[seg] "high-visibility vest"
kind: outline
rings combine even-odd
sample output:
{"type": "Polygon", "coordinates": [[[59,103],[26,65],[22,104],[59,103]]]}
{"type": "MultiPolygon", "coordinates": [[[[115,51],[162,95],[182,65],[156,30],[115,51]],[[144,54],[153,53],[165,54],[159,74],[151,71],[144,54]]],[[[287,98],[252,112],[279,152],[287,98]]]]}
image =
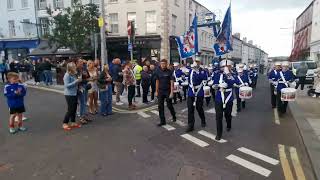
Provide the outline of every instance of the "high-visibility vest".
{"type": "Polygon", "coordinates": [[[135,75],[135,79],[137,80],[141,80],[141,72],[143,69],[140,65],[136,65],[134,69],[135,74],[133,75],[135,75]]]}

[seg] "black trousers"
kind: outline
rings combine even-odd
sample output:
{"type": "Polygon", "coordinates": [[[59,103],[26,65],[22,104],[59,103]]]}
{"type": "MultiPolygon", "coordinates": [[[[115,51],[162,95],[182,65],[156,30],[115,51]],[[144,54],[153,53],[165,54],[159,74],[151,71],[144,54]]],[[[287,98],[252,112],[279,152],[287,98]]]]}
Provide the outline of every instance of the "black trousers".
{"type": "Polygon", "coordinates": [[[129,85],[131,86],[128,86],[128,102],[130,107],[132,104],[133,99],[135,95],[135,88],[137,88],[133,85],[129,85]]]}
{"type": "Polygon", "coordinates": [[[3,84],[4,83],[7,81],[8,81],[7,75],[7,71],[3,71],[5,72],[1,72],[3,84]]]}
{"type": "Polygon", "coordinates": [[[69,123],[69,121],[74,122],[75,122],[77,107],[78,97],[76,96],[65,96],[66,101],[67,103],[68,109],[63,122],[65,124],[69,123]]]}
{"type": "Polygon", "coordinates": [[[161,124],[166,124],[165,114],[164,109],[164,103],[165,99],[167,103],[167,106],[174,120],[175,118],[176,120],[176,114],[172,103],[172,99],[169,98],[169,95],[163,95],[159,94],[158,97],[158,106],[160,121],[161,124]]]}
{"type": "Polygon", "coordinates": [[[155,96],[156,85],[153,83],[151,85],[151,100],[154,100],[155,96]]]}
{"type": "Polygon", "coordinates": [[[219,137],[223,136],[222,135],[223,129],[223,116],[224,114],[227,124],[227,128],[231,128],[232,124],[232,112],[233,102],[231,102],[227,103],[226,107],[224,110],[223,105],[224,104],[216,102],[215,104],[216,116],[217,135],[219,137]]]}
{"type": "Polygon", "coordinates": [[[181,92],[176,92],[178,93],[174,93],[174,95],[173,99],[175,104],[177,103],[177,98],[181,99],[180,100],[181,103],[182,101],[182,97],[180,93],[181,92]]]}
{"type": "Polygon", "coordinates": [[[197,97],[196,100],[196,108],[195,106],[194,108],[195,97],[188,97],[187,101],[188,113],[188,124],[189,128],[194,128],[195,119],[194,115],[194,111],[195,107],[196,109],[201,120],[201,122],[204,126],[206,123],[205,116],[203,108],[204,97],[197,97]]]}
{"type": "Polygon", "coordinates": [[[141,84],[141,80],[136,80],[136,88],[137,96],[140,97],[141,97],[141,93],[140,88],[141,84]]]}
{"type": "Polygon", "coordinates": [[[144,103],[148,102],[148,98],[147,98],[149,91],[150,86],[148,85],[146,86],[142,86],[143,92],[143,103],[144,103]]]}
{"type": "Polygon", "coordinates": [[[188,86],[183,86],[184,99],[187,99],[187,94],[188,86]]]}
{"type": "Polygon", "coordinates": [[[299,80],[297,83],[296,87],[294,88],[298,89],[300,84],[301,86],[301,90],[304,90],[304,88],[306,77],[304,76],[305,77],[300,77],[298,78],[299,80]]]}
{"type": "Polygon", "coordinates": [[[237,111],[241,111],[242,107],[244,110],[246,103],[244,100],[243,102],[239,95],[239,93],[234,93],[236,94],[237,102],[237,111]]]}
{"type": "Polygon", "coordinates": [[[274,94],[275,88],[273,84],[270,84],[270,88],[271,102],[272,107],[275,108],[277,103],[277,96],[274,94]]]}
{"type": "Polygon", "coordinates": [[[281,93],[279,90],[277,93],[277,108],[279,113],[284,114],[285,114],[287,110],[288,102],[284,101],[281,101],[281,93]]]}

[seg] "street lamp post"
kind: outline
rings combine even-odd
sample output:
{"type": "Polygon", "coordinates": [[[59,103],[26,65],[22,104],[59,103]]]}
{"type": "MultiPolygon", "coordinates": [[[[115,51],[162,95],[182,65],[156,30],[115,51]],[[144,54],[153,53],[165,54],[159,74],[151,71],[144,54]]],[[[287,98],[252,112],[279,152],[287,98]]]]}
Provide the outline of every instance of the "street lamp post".
{"type": "Polygon", "coordinates": [[[101,11],[100,18],[101,18],[103,23],[102,24],[101,29],[100,27],[101,39],[101,64],[102,68],[106,63],[107,65],[107,58],[108,54],[107,56],[106,41],[106,37],[105,33],[106,31],[105,24],[106,26],[105,19],[105,4],[104,0],[102,0],[100,1],[101,11]]]}

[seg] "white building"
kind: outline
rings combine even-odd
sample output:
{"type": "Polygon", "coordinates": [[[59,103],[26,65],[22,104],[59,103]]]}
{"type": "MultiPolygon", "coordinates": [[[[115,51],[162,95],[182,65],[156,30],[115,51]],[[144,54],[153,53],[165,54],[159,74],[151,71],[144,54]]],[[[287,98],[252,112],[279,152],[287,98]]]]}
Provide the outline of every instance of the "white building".
{"type": "Polygon", "coordinates": [[[311,38],[310,49],[310,59],[313,60],[320,62],[320,0],[315,0],[313,4],[313,11],[312,28],[311,38]]]}
{"type": "Polygon", "coordinates": [[[36,25],[35,11],[35,7],[34,0],[3,0],[0,6],[0,60],[7,59],[10,61],[19,59],[29,53],[31,49],[36,48],[38,44],[38,35],[36,25]]]}

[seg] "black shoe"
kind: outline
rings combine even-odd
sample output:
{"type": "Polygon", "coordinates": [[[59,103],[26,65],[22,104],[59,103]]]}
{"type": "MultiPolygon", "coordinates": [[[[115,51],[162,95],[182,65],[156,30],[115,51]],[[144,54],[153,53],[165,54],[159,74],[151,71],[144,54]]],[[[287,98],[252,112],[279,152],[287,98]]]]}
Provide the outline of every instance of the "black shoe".
{"type": "Polygon", "coordinates": [[[174,118],[173,117],[172,122],[176,122],[177,120],[178,119],[174,118]]]}
{"type": "Polygon", "coordinates": [[[201,125],[204,129],[206,127],[206,123],[202,123],[201,125]]]}
{"type": "Polygon", "coordinates": [[[158,128],[159,127],[166,125],[166,123],[161,123],[157,124],[158,128]]]}
{"type": "Polygon", "coordinates": [[[186,134],[187,133],[194,131],[194,128],[190,128],[190,127],[186,130],[186,134]]]}
{"type": "Polygon", "coordinates": [[[141,97],[141,95],[137,95],[134,97],[141,97]]]}
{"type": "Polygon", "coordinates": [[[227,132],[230,132],[231,130],[231,128],[227,128],[227,132]]]}
{"type": "Polygon", "coordinates": [[[216,135],[215,140],[220,141],[221,140],[221,136],[217,136],[216,135]]]}

